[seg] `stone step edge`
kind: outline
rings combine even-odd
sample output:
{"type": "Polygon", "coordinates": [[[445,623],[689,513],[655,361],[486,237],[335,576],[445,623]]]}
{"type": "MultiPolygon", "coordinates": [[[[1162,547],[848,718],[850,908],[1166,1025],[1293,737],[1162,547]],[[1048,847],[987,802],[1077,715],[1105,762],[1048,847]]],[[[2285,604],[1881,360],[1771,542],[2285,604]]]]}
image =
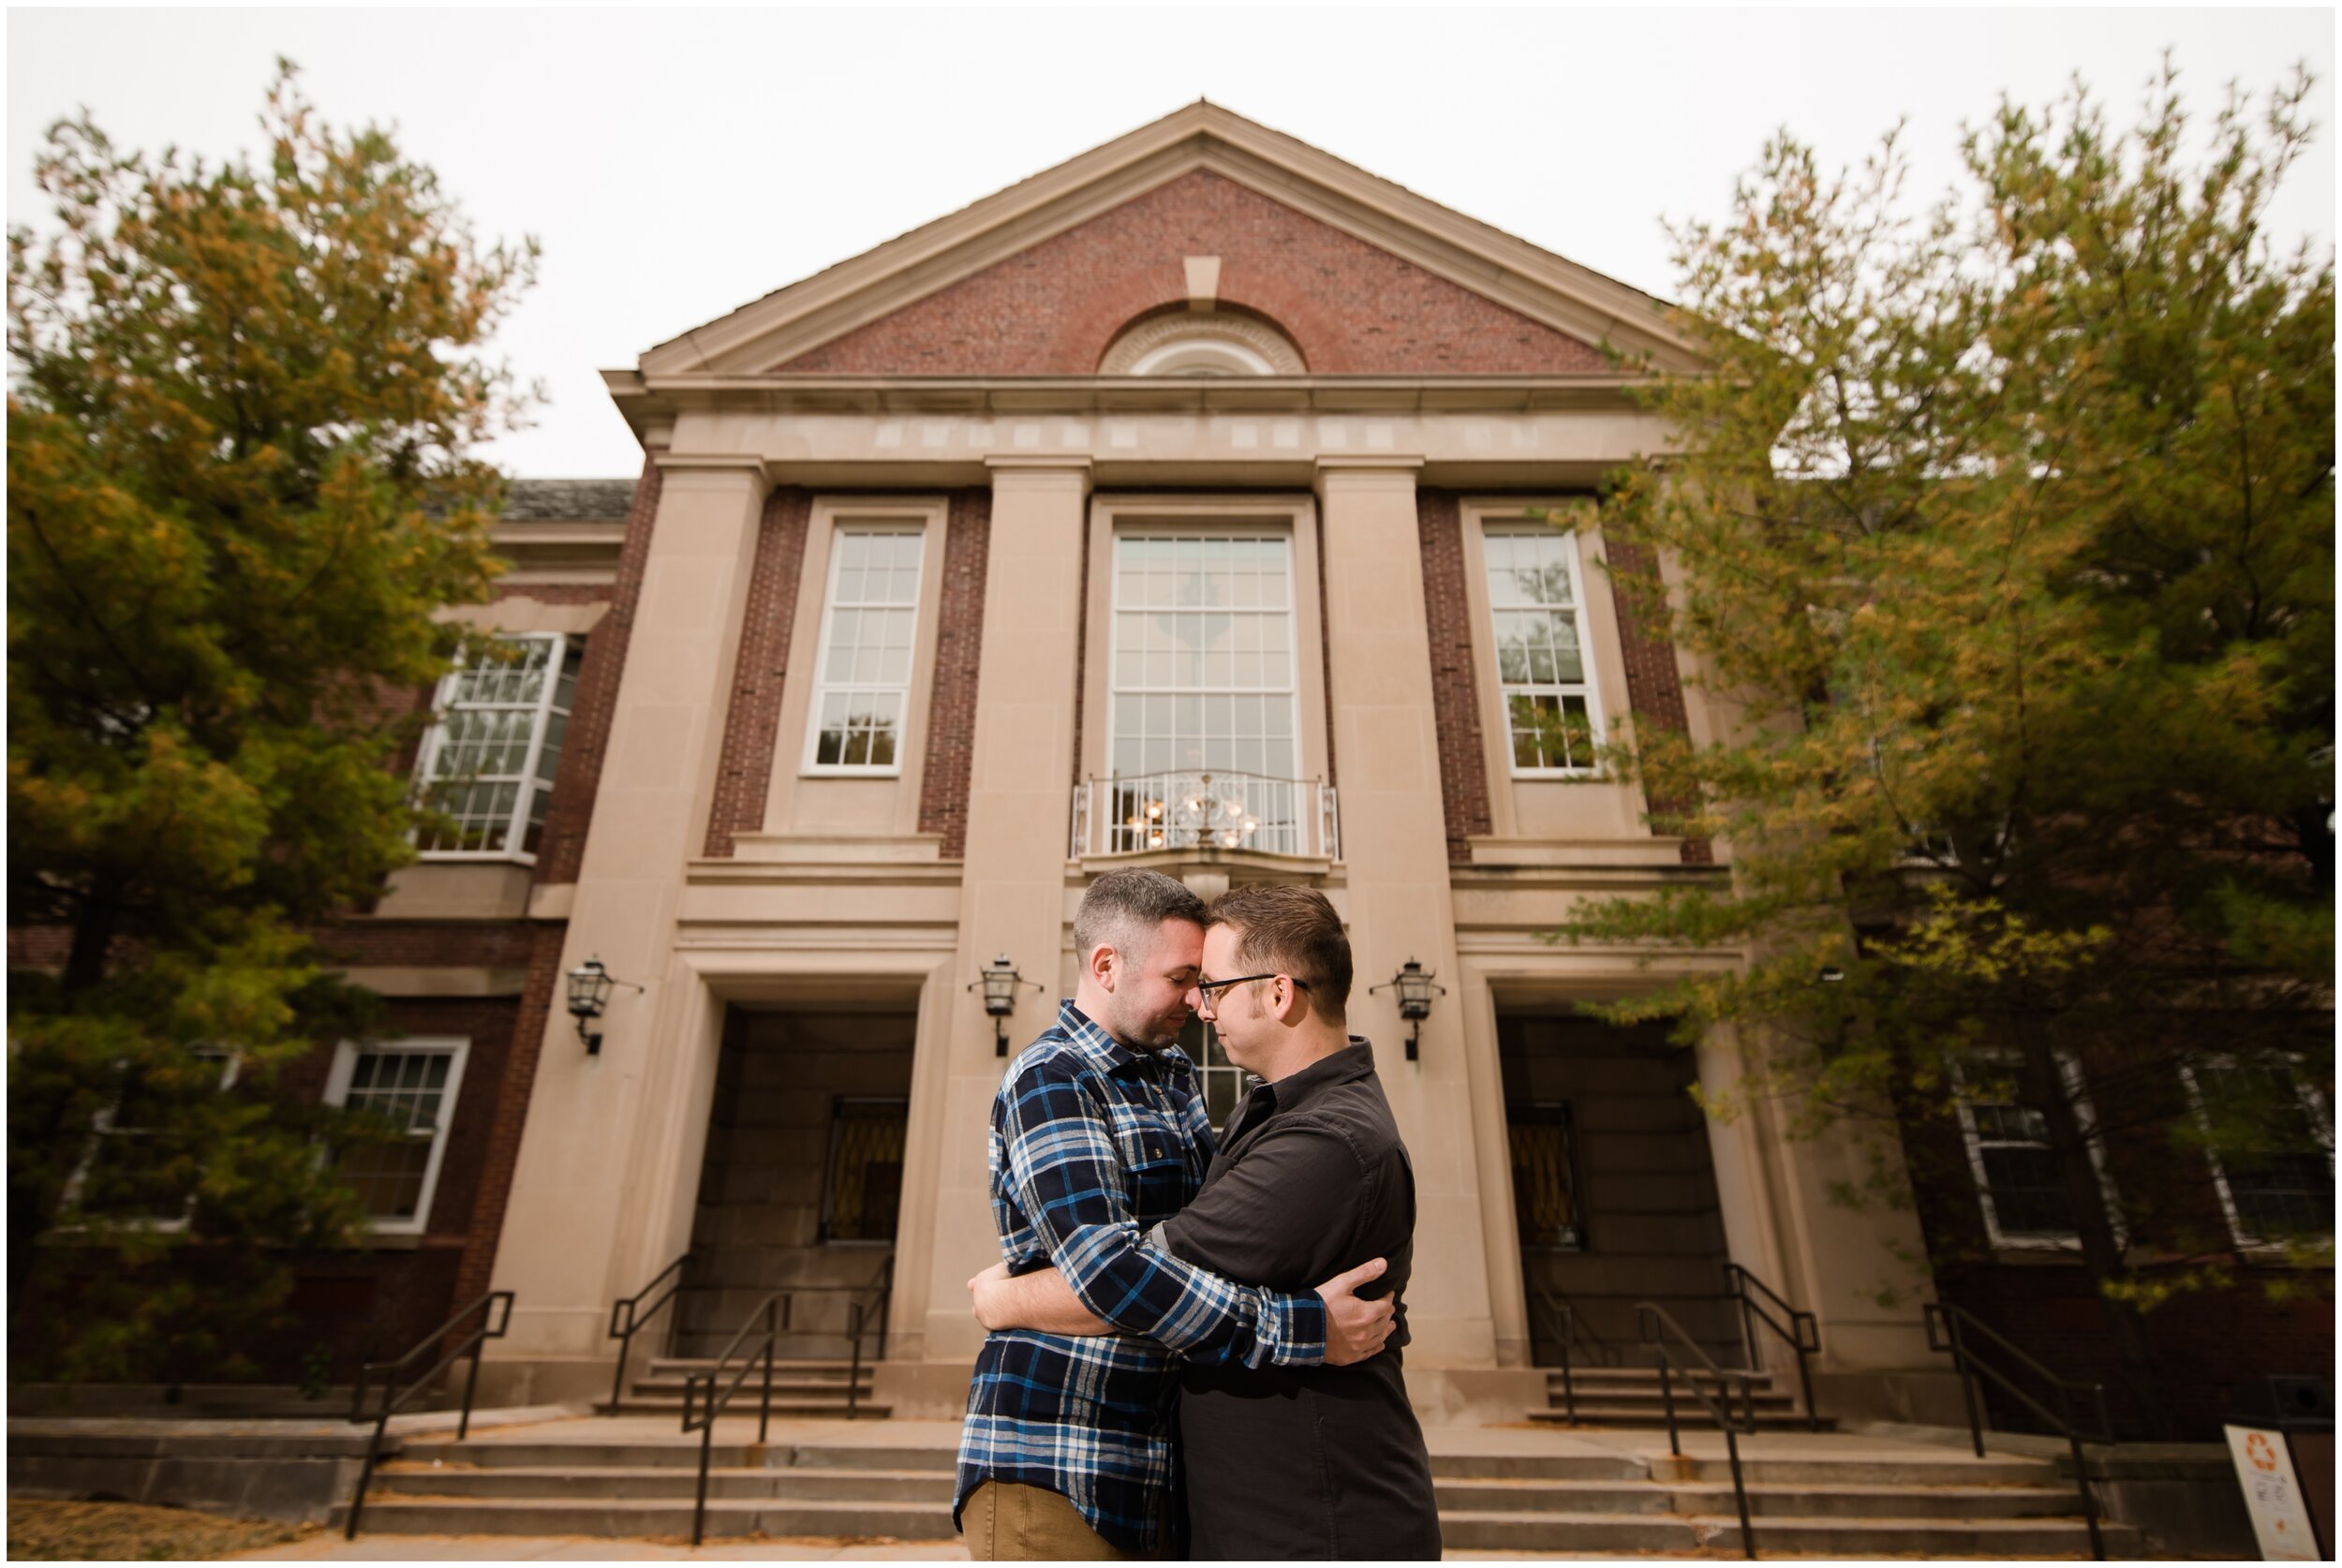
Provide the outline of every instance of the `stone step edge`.
{"type": "MultiPolygon", "coordinates": [[[[2080,1517],[2060,1516],[1968,1519],[1907,1516],[1760,1516],[1755,1522],[1760,1541],[1768,1531],[1777,1532],[1794,1530],[1843,1534],[1860,1531],[1895,1531],[1968,1534],[2008,1534],[2042,1529],[2086,1537],[2086,1522],[2080,1517]]],[[[1442,1522],[1579,1526],[1608,1523],[1626,1525],[1681,1525],[1699,1531],[1738,1531],[1738,1515],[1679,1514],[1630,1515],[1588,1512],[1441,1509],[1442,1522]]],[[[2110,1534],[2134,1534],[2130,1527],[2101,1519],[2101,1531],[2110,1534]]]]}
{"type": "MultiPolygon", "coordinates": [[[[379,1465],[377,1474],[408,1478],[452,1474],[555,1480],[603,1480],[665,1477],[689,1482],[698,1474],[696,1463],[671,1465],[552,1467],[452,1464],[435,1466],[403,1459],[379,1465]]],[[[855,1469],[820,1466],[742,1466],[716,1464],[709,1467],[709,1477],[816,1476],[893,1481],[950,1478],[956,1472],[946,1470],[855,1469]]]]}
{"type": "MultiPolygon", "coordinates": [[[[1927,1498],[1949,1501],[1985,1497],[2025,1497],[2079,1502],[2078,1493],[2066,1487],[2014,1484],[1751,1482],[1746,1488],[1752,1498],[1801,1496],[1927,1498]]],[[[696,1476],[696,1465],[608,1466],[571,1467],[430,1465],[402,1459],[383,1464],[378,1474],[403,1480],[425,1480],[444,1475],[494,1476],[553,1482],[609,1480],[670,1479],[685,1485],[696,1476]]],[[[1631,1492],[1637,1494],[1730,1498],[1734,1493],[1730,1482],[1468,1476],[1435,1476],[1434,1487],[1499,1488],[1529,1494],[1631,1492]]],[[[954,1472],[942,1470],[855,1469],[823,1467],[755,1467],[715,1465],[709,1471],[710,1480],[806,1475],[858,1481],[910,1482],[952,1480],[954,1472]]],[[[526,1501],[575,1502],[567,1499],[463,1499],[457,1501],[526,1501]]],[[[612,1500],[658,1502],[660,1499],[612,1500]]],[[[2037,1518],[2060,1518],[2064,1516],[2033,1516],[2037,1518]]]]}

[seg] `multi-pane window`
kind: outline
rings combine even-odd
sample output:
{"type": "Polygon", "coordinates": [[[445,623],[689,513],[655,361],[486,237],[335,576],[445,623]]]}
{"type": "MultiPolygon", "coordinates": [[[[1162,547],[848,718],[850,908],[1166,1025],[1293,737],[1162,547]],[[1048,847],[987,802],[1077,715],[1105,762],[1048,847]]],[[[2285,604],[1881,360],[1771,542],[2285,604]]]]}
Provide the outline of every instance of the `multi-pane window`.
{"type": "Polygon", "coordinates": [[[446,678],[438,695],[439,720],[424,742],[419,770],[423,804],[442,819],[422,827],[418,848],[432,857],[533,857],[541,842],[582,657],[582,640],[555,633],[500,637],[497,652],[471,658],[446,678]]]}
{"type": "MultiPolygon", "coordinates": [[[[2070,1248],[2079,1246],[2079,1235],[2057,1154],[2052,1146],[2046,1115],[2023,1100],[2011,1079],[2018,1063],[1994,1054],[1975,1066],[1953,1072],[1959,1090],[1958,1115],[1988,1236],[1994,1246],[2070,1248]]],[[[2086,1142],[2110,1214],[2120,1232],[2120,1219],[2102,1165],[2102,1151],[2096,1137],[2094,1115],[2083,1086],[2078,1060],[2060,1057],[2061,1083],[2086,1142]]]]}
{"type": "Polygon", "coordinates": [[[1178,1043],[1199,1069],[1208,1112],[1213,1128],[1223,1130],[1235,1107],[1261,1079],[1236,1065],[1226,1054],[1210,1021],[1192,1016],[1181,1032],[1178,1043]]]}
{"type": "Polygon", "coordinates": [[[467,1042],[409,1040],[378,1046],[342,1045],[326,1092],[328,1101],[364,1117],[364,1126],[352,1131],[337,1152],[336,1168],[358,1192],[377,1230],[419,1232],[424,1227],[467,1053],[467,1042]]]}
{"type": "Polygon", "coordinates": [[[823,1241],[893,1241],[897,1236],[907,1140],[907,1100],[843,1097],[834,1101],[821,1231],[823,1241]]]}
{"type": "Polygon", "coordinates": [[[2209,1152],[2215,1179],[2232,1234],[2240,1247],[2273,1246],[2290,1239],[2332,1236],[2335,1218],[2334,1146],[2330,1116],[2318,1095],[2288,1062],[2245,1063],[2225,1058],[2181,1067],[2208,1141],[2217,1130],[2220,1137],[2209,1152]]]}
{"type": "Polygon", "coordinates": [[[808,747],[808,770],[826,773],[889,775],[897,772],[916,637],[924,534],[915,527],[850,527],[837,530],[832,548],[828,597],[808,747]]]}
{"type": "Polygon", "coordinates": [[[1125,535],[1116,539],[1109,757],[1111,771],[1118,778],[1169,772],[1243,773],[1288,779],[1297,774],[1296,657],[1289,541],[1282,537],[1125,535]]]}
{"type": "Polygon", "coordinates": [[[1506,716],[1515,773],[1584,772],[1593,766],[1593,746],[1598,735],[1598,709],[1587,649],[1574,535],[1543,525],[1488,526],[1483,535],[1494,647],[1506,716]]]}
{"type": "Polygon", "coordinates": [[[111,1101],[93,1114],[90,1137],[66,1185],[62,1206],[79,1219],[135,1223],[167,1231],[184,1227],[191,1214],[205,1151],[190,1116],[192,1098],[225,1093],[235,1084],[239,1060],[231,1051],[200,1046],[177,1068],[151,1071],[125,1062],[118,1069],[117,1087],[111,1101]]]}

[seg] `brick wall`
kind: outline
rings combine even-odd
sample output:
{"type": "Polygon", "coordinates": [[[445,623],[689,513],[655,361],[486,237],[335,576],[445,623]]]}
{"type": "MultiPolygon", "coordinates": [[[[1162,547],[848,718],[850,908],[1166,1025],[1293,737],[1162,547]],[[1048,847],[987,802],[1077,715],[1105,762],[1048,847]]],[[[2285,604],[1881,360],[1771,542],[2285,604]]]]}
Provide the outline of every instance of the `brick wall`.
{"type": "Polygon", "coordinates": [[[704,852],[710,857],[731,857],[735,835],[762,830],[778,738],[778,729],[809,523],[810,496],[799,487],[778,487],[768,494],[763,510],[710,821],[704,852]]]}
{"type": "MultiPolygon", "coordinates": [[[[2174,1150],[2163,1130],[2181,1106],[2175,1066],[2143,1064],[2135,1049],[2089,1074],[2092,1106],[2111,1132],[2106,1153],[2109,1178],[2130,1225],[2136,1265],[2147,1283],[2169,1283],[2207,1258],[2231,1263],[2234,1283],[2222,1289],[2182,1289],[2144,1315],[2145,1333],[2162,1379],[2162,1397],[2186,1440],[2216,1441],[2233,1389],[2268,1373],[2308,1373],[2333,1380],[2333,1273],[2236,1263],[2207,1161],[2199,1154],[2174,1150]],[[2275,1300],[2266,1287],[2275,1281],[2296,1293],[2294,1299],[2275,1300]],[[2152,1107],[2139,1097],[2142,1083],[2157,1089],[2152,1107]]],[[[2139,1397],[2128,1384],[2111,1334],[2106,1305],[2079,1258],[2052,1252],[1993,1249],[1968,1158],[1955,1120],[1904,1103],[1900,1130],[1937,1297],[1965,1309],[2064,1379],[2104,1384],[2117,1432],[2138,1437],[2147,1430],[2139,1397]]],[[[1995,1421],[2012,1429],[2040,1430],[2036,1418],[1987,1387],[1995,1421]]]]}
{"type": "Polygon", "coordinates": [[[1430,658],[1441,784],[1449,859],[1454,865],[1470,861],[1469,836],[1488,836],[1492,830],[1465,573],[1459,502],[1453,492],[1417,490],[1418,531],[1430,658]]]}
{"type": "Polygon", "coordinates": [[[937,645],[921,791],[919,832],[941,834],[941,857],[950,861],[964,857],[977,688],[986,585],[991,497],[987,489],[955,492],[950,500],[937,645]]]}
{"type": "MultiPolygon", "coordinates": [[[[1647,733],[1658,730],[1687,734],[1688,723],[1675,650],[1666,625],[1649,625],[1619,584],[1621,577],[1650,579],[1656,575],[1655,560],[1647,548],[1613,539],[1606,542],[1613,604],[1618,623],[1632,715],[1637,727],[1647,733]]],[[[1712,847],[1705,838],[1684,838],[1679,854],[1683,865],[1713,865],[1712,847]]],[[[1686,810],[1687,802],[1646,798],[1651,814],[1662,818],[1686,810]]]]}
{"type": "Polygon", "coordinates": [[[548,922],[535,925],[526,979],[515,1011],[514,1031],[482,1132],[480,1173],[467,1220],[466,1243],[453,1284],[452,1300],[458,1304],[474,1298],[488,1289],[538,1064],[550,1014],[563,989],[561,957],[567,925],[548,922]]]}
{"type": "Polygon", "coordinates": [[[1507,373],[1596,372],[1608,368],[1599,351],[1216,173],[1197,170],[778,366],[791,373],[959,375],[1089,375],[1123,326],[1146,312],[1186,304],[1182,257],[1211,254],[1222,258],[1219,299],[1267,318],[1289,333],[1313,374],[1507,373]]]}
{"type": "Polygon", "coordinates": [[[611,609],[586,642],[549,814],[537,863],[535,880],[541,885],[575,882],[602,765],[660,496],[661,475],[655,464],[646,460],[627,522],[616,583],[609,592],[611,609]]]}
{"type": "Polygon", "coordinates": [[[533,950],[529,925],[523,921],[485,922],[364,921],[326,928],[316,933],[320,952],[336,962],[352,967],[479,967],[514,969],[525,967],[533,950]]]}

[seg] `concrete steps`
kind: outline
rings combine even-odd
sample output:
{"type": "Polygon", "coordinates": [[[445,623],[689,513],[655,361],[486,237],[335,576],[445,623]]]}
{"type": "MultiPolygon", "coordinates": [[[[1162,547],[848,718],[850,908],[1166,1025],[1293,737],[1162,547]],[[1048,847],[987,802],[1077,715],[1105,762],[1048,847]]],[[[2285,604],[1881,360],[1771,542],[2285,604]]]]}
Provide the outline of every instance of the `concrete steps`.
{"type": "MultiPolygon", "coordinates": [[[[690,1499],[697,1472],[682,1466],[632,1466],[554,1467],[518,1466],[386,1468],[378,1473],[371,1496],[453,1500],[580,1497],[615,1501],[690,1499]]],[[[709,1499],[778,1499],[791,1501],[951,1502],[955,1477],[946,1471],[857,1469],[785,1469],[710,1466],[709,1499]]]]}
{"type": "MultiPolygon", "coordinates": [[[[1774,1449],[1743,1459],[1757,1549],[1765,1557],[2086,1558],[2089,1546],[2077,1495],[2048,1459],[1905,1449],[1880,1457],[1856,1438],[1753,1439],[1774,1449]]],[[[1683,1457],[1521,1432],[1512,1441],[1476,1430],[1432,1455],[1434,1484],[1445,1544],[1454,1550],[1633,1555],[1740,1552],[1740,1532],[1728,1467],[1704,1426],[1685,1427],[1700,1451],[1683,1457]]],[[[361,1533],[679,1538],[690,1531],[699,1447],[686,1438],[600,1437],[578,1422],[558,1442],[476,1437],[466,1442],[415,1442],[378,1472],[361,1533]]],[[[711,1448],[706,1531],[711,1538],[802,1535],[949,1541],[956,1453],[932,1427],[912,1441],[834,1442],[719,1442],[711,1448]]],[[[2140,1555],[2136,1532],[2107,1525],[2110,1557],[2140,1555]]]]}
{"type": "MultiPolygon", "coordinates": [[[[1666,1404],[1655,1368],[1592,1368],[1573,1370],[1576,1426],[1646,1429],[1665,1427],[1666,1404]]],[[[1756,1378],[1748,1399],[1742,1399],[1737,1380],[1720,1380],[1700,1372],[1674,1378],[1674,1401],[1678,1423],[1687,1427],[1707,1428],[1713,1424],[1705,1408],[1685,1384],[1692,1383],[1722,1403],[1729,1393],[1729,1404],[1736,1415],[1753,1406],[1755,1427],[1759,1430],[1811,1430],[1795,1397],[1768,1374],[1756,1378]]],[[[1562,1374],[1556,1369],[1549,1374],[1547,1406],[1525,1413],[1534,1424],[1567,1427],[1573,1421],[1562,1374]]],[[[1833,1430],[1833,1423],[1826,1418],[1818,1424],[1821,1430],[1833,1430]]]]}
{"type": "MultiPolygon", "coordinates": [[[[856,1378],[850,1360],[776,1359],[773,1370],[771,1413],[776,1416],[847,1416],[849,1387],[858,1394],[852,1413],[856,1418],[883,1419],[892,1408],[870,1401],[875,1369],[866,1363],[856,1378]]],[[[689,1380],[713,1371],[718,1364],[712,1359],[664,1357],[653,1359],[645,1375],[634,1379],[616,1406],[615,1413],[681,1416],[689,1380]]],[[[760,1406],[763,1370],[753,1367],[727,1409],[728,1413],[754,1413],[760,1406]]],[[[602,1399],[594,1408],[608,1413],[614,1407],[602,1399]]],[[[727,1378],[739,1369],[736,1361],[727,1372],[727,1378]]]]}
{"type": "MultiPolygon", "coordinates": [[[[1990,1558],[2086,1558],[2091,1554],[2086,1528],[2081,1519],[1934,1519],[1920,1517],[1864,1519],[1766,1517],[1755,1524],[1759,1556],[1816,1556],[1844,1561],[1902,1555],[1953,1560],[1990,1558]]],[[[1443,1543],[1449,1550],[1559,1551],[1609,1555],[1741,1552],[1741,1533],[1736,1516],[1702,1516],[1475,1511],[1441,1511],[1443,1543]]],[[[2109,1558],[2135,1557],[2138,1537],[2119,1527],[2108,1527],[2109,1558]]]]}
{"type": "MultiPolygon", "coordinates": [[[[679,1498],[620,1500],[588,1497],[470,1500],[369,1495],[362,1521],[362,1533],[599,1537],[606,1539],[689,1536],[695,1509],[688,1477],[679,1498]]],[[[955,1536],[949,1499],[935,1503],[720,1498],[710,1496],[704,1530],[708,1538],[759,1536],[892,1537],[904,1540],[948,1540],[955,1536]]]]}

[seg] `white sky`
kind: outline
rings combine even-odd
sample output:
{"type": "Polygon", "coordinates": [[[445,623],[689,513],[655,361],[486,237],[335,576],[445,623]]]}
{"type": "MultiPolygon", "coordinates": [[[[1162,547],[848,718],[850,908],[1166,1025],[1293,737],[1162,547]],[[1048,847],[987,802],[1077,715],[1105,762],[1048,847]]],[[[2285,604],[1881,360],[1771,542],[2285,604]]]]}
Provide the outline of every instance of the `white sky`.
{"type": "Polygon", "coordinates": [[[2127,126],[2164,47],[2175,49],[2191,108],[2207,120],[2231,79],[2257,93],[2310,66],[2320,141],[2282,197],[2275,229],[2333,245],[2335,187],[2333,10],[1663,10],[1266,8],[912,10],[867,7],[852,10],[9,10],[7,202],[11,225],[44,219],[28,170],[44,126],[84,105],[119,145],[226,153],[256,142],[255,117],[275,54],[299,62],[311,97],[334,122],[395,121],[407,152],[436,167],[486,235],[535,233],[545,248],[541,284],[504,332],[501,349],[553,394],[532,429],[497,442],[489,454],[520,477],[631,477],[640,453],[598,378],[656,343],[1205,96],[1430,198],[1655,294],[1673,291],[1660,216],[1719,216],[1767,134],[1784,124],[1835,163],[1857,158],[1900,117],[1917,165],[1914,190],[1933,194],[1952,177],[1959,124],[1987,117],[2002,91],[2039,103],[2079,70],[2127,126]]]}

